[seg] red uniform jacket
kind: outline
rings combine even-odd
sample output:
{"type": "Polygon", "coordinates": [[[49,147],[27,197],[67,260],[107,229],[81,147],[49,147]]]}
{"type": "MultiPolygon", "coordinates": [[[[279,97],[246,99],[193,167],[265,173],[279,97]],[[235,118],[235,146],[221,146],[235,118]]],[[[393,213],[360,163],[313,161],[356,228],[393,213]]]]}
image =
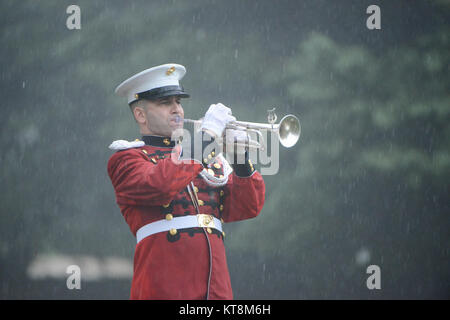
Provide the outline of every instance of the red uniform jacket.
{"type": "MultiPolygon", "coordinates": [[[[244,177],[237,176],[235,172],[229,175],[228,183],[224,187],[213,188],[198,175],[205,168],[199,161],[179,160],[181,148],[174,145],[161,137],[143,137],[147,145],[119,151],[112,155],[108,163],[108,172],[114,188],[118,205],[134,236],[139,228],[149,223],[164,219],[169,212],[174,217],[198,214],[186,189],[187,185],[192,181],[198,193],[200,213],[211,214],[227,223],[256,217],[264,206],[265,186],[261,175],[255,171],[244,177]]],[[[224,235],[214,228],[209,234],[204,227],[181,229],[174,235],[169,232],[161,232],[148,236],[138,243],[135,250],[133,275],[130,299],[229,299],[233,298],[224,245],[224,235]]]]}

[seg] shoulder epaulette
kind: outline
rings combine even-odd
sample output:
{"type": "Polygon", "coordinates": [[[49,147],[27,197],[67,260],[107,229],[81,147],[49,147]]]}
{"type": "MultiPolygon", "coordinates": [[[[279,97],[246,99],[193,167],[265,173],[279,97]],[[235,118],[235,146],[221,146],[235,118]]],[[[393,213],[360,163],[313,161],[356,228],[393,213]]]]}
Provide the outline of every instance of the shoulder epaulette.
{"type": "Polygon", "coordinates": [[[118,151],[119,150],[123,150],[140,147],[144,146],[145,144],[144,142],[137,139],[135,141],[117,140],[111,143],[109,147],[109,149],[118,151]]]}

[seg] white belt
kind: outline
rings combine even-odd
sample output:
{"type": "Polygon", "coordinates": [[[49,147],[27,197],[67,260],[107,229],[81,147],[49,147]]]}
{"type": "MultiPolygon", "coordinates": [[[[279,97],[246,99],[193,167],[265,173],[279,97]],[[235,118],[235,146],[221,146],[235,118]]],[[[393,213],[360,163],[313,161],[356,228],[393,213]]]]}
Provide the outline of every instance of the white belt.
{"type": "Polygon", "coordinates": [[[176,230],[178,229],[198,227],[204,227],[217,229],[218,231],[222,232],[222,224],[220,220],[216,218],[211,215],[203,214],[199,214],[195,215],[190,215],[179,217],[172,218],[171,220],[163,219],[165,220],[160,220],[145,225],[138,230],[136,234],[137,244],[143,239],[153,234],[161,232],[168,231],[172,229],[176,230]]]}

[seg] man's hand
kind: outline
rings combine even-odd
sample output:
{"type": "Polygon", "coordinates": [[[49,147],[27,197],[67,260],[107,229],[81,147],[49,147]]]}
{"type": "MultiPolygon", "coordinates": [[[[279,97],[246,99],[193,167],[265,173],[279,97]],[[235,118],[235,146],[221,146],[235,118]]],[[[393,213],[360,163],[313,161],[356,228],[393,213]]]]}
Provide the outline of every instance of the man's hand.
{"type": "Polygon", "coordinates": [[[216,104],[211,104],[203,119],[201,129],[213,134],[215,138],[221,137],[223,135],[225,128],[228,123],[232,121],[236,121],[236,118],[232,114],[231,109],[220,103],[216,104]]]}

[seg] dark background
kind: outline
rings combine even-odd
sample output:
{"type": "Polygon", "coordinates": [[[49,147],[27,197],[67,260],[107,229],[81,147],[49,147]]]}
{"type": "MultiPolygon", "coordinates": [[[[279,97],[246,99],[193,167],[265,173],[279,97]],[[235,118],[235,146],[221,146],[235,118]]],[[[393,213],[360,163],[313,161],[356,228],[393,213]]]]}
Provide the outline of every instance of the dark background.
{"type": "Polygon", "coordinates": [[[135,242],[116,204],[113,189],[106,172],[106,162],[112,153],[107,147],[114,139],[139,139],[139,133],[124,99],[114,95],[114,88],[126,78],[149,67],[170,62],[183,64],[188,70],[182,83],[192,98],[182,101],[187,118],[199,119],[211,103],[224,102],[241,121],[266,122],[266,110],[276,105],[279,118],[286,113],[296,114],[302,122],[302,138],[293,149],[280,148],[280,168],[277,175],[266,176],[266,204],[259,218],[225,226],[227,254],[235,299],[441,299],[450,297],[450,221],[449,217],[450,139],[449,113],[450,9],[449,1],[333,1],[329,0],[189,1],[4,1],[0,2],[1,45],[0,186],[0,299],[128,299],[131,278],[83,277],[86,256],[105,262],[111,255],[132,263],[135,242]],[[60,277],[30,277],[30,266],[39,258],[64,256],[82,267],[82,290],[67,290],[65,266],[51,264],[60,277]],[[68,30],[66,8],[73,3],[81,7],[81,30],[68,30]],[[381,8],[381,30],[368,30],[366,8],[373,3],[381,8]],[[381,290],[368,290],[366,268],[373,263],[381,268],[381,290]]]}

